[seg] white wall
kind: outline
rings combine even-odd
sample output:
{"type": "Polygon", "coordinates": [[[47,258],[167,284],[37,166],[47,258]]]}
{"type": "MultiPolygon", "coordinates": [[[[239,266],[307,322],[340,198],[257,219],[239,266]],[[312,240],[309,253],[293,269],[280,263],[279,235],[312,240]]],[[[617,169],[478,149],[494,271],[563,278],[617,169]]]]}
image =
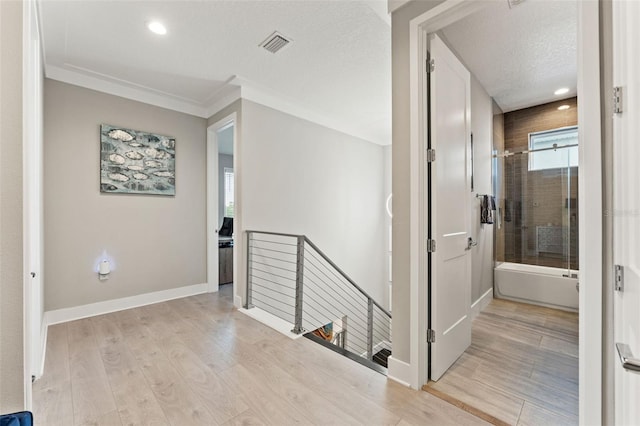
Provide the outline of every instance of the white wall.
{"type": "Polygon", "coordinates": [[[473,134],[474,146],[474,191],[471,195],[470,204],[472,208],[471,216],[472,220],[471,235],[479,244],[471,250],[472,262],[472,280],[471,303],[475,302],[484,294],[493,288],[493,247],[494,241],[493,234],[495,224],[480,224],[480,199],[475,195],[493,195],[492,180],[493,115],[492,100],[476,78],[472,74],[471,81],[471,130],[473,134]]]}
{"type": "Polygon", "coordinates": [[[382,147],[341,133],[252,102],[242,100],[242,129],[241,152],[235,154],[241,167],[242,190],[241,209],[243,220],[242,231],[247,229],[299,234],[305,234],[356,282],[376,300],[383,304],[386,299],[387,283],[385,276],[386,249],[384,245],[387,230],[385,226],[384,159],[382,147]]]}
{"type": "MultiPolygon", "coordinates": [[[[385,221],[384,246],[385,260],[384,258],[385,281],[390,286],[392,286],[392,280],[391,275],[392,269],[391,265],[392,259],[392,250],[391,246],[392,230],[392,219],[386,211],[387,203],[387,199],[392,193],[392,149],[391,145],[383,147],[384,175],[384,191],[385,213],[384,217],[385,221]]],[[[387,308],[390,312],[392,299],[391,294],[392,288],[389,286],[389,291],[383,306],[387,308]]],[[[393,214],[393,196],[389,203],[389,209],[393,214]]]]}
{"type": "Polygon", "coordinates": [[[44,128],[45,160],[45,266],[47,273],[45,287],[45,307],[48,311],[186,286],[206,283],[206,174],[206,120],[192,116],[51,80],[45,80],[44,128]],[[100,150],[99,127],[101,122],[176,137],[176,196],[163,196],[101,193],[99,184],[100,150]],[[113,262],[113,270],[108,281],[99,281],[95,267],[105,252],[113,262]]]}

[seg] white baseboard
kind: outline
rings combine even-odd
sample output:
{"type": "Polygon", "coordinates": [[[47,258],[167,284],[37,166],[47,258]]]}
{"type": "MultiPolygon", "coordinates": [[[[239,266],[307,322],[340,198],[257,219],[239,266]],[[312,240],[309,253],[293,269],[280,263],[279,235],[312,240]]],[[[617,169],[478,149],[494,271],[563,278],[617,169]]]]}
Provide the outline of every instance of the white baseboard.
{"type": "Polygon", "coordinates": [[[273,329],[290,338],[295,340],[303,336],[303,334],[296,334],[291,331],[294,325],[276,316],[257,307],[254,307],[250,309],[240,308],[238,311],[273,329]]]}
{"type": "Polygon", "coordinates": [[[484,310],[493,299],[493,288],[487,291],[471,305],[471,310],[470,314],[472,320],[477,317],[482,310],[484,310]]]}
{"type": "Polygon", "coordinates": [[[204,283],[154,292],[128,297],[93,303],[74,307],[48,311],[44,313],[44,322],[46,326],[114,312],[175,299],[206,293],[208,289],[207,283],[204,283]]]}
{"type": "Polygon", "coordinates": [[[241,309],[243,306],[242,302],[242,298],[239,296],[238,295],[234,295],[234,305],[237,309],[241,309]]]}
{"type": "Polygon", "coordinates": [[[44,373],[45,360],[46,352],[46,347],[48,332],[48,326],[46,322],[46,318],[43,314],[43,318],[41,326],[41,333],[40,352],[38,353],[38,357],[39,361],[34,374],[38,380],[44,373]]]}
{"type": "Polygon", "coordinates": [[[392,354],[388,359],[388,367],[387,378],[393,380],[407,387],[411,387],[411,365],[405,362],[395,359],[392,354]]]}

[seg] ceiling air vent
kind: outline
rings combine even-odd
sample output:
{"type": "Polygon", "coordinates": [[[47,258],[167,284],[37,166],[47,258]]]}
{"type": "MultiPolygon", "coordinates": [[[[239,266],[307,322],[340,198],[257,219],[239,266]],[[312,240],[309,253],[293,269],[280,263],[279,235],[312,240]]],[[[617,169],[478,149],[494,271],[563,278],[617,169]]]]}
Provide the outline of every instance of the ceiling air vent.
{"type": "Polygon", "coordinates": [[[262,47],[273,54],[277,52],[289,44],[292,40],[287,38],[281,34],[276,31],[273,33],[265,40],[258,46],[262,47]]]}

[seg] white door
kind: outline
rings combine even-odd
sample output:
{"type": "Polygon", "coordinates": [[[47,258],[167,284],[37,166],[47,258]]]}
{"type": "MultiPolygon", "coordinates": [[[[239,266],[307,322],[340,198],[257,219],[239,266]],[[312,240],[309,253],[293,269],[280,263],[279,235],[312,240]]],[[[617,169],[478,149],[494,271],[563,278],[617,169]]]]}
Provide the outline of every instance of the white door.
{"type": "MultiPolygon", "coordinates": [[[[636,359],[640,358],[640,192],[637,187],[640,180],[640,120],[640,57],[639,53],[640,49],[640,2],[630,1],[613,2],[614,54],[614,86],[622,86],[623,93],[622,102],[623,112],[614,116],[614,209],[613,213],[614,233],[614,264],[624,267],[624,286],[622,291],[616,291],[614,298],[614,342],[626,345],[636,359]]],[[[640,425],[640,373],[623,368],[622,363],[616,360],[615,367],[615,425],[640,425]]]]}
{"type": "Polygon", "coordinates": [[[437,152],[428,177],[431,190],[431,206],[430,211],[431,237],[436,243],[435,252],[431,253],[430,282],[431,329],[435,332],[435,342],[431,343],[430,358],[430,380],[438,380],[466,349],[471,344],[471,322],[469,316],[471,292],[471,257],[467,248],[470,224],[469,194],[470,190],[469,163],[470,129],[470,73],[437,36],[430,35],[430,56],[435,62],[435,68],[430,74],[430,90],[431,148],[437,152]]]}

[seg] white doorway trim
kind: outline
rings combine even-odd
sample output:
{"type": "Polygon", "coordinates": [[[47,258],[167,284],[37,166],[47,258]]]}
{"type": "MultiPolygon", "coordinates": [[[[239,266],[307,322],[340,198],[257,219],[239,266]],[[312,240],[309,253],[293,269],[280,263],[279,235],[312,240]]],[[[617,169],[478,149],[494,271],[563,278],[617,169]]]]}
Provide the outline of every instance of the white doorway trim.
{"type": "MultiPolygon", "coordinates": [[[[207,251],[207,283],[208,292],[217,292],[219,288],[219,274],[218,235],[217,233],[220,222],[218,211],[218,167],[218,132],[231,127],[233,128],[234,159],[234,170],[236,170],[237,120],[237,114],[234,112],[208,127],[207,132],[207,251]]],[[[234,244],[233,252],[234,264],[234,279],[233,283],[234,301],[238,299],[236,263],[237,254],[236,250],[237,244],[234,244]]],[[[235,238],[239,238],[235,231],[235,223],[234,230],[235,238]]],[[[234,199],[237,200],[237,190],[234,199]]]]}
{"type": "Polygon", "coordinates": [[[44,364],[44,351],[46,343],[46,326],[43,322],[44,303],[43,284],[43,229],[43,81],[44,77],[37,7],[34,0],[28,0],[23,3],[23,105],[23,300],[24,380],[25,386],[24,405],[27,410],[32,409],[32,377],[38,378],[43,374],[44,364]]]}
{"type": "MultiPolygon", "coordinates": [[[[584,424],[587,420],[599,422],[602,414],[602,336],[602,225],[600,99],[599,47],[599,7],[596,1],[580,1],[578,5],[578,95],[580,102],[578,121],[580,138],[579,199],[579,215],[580,285],[579,308],[581,314],[579,322],[579,409],[580,423],[584,424]]],[[[411,387],[419,389],[427,380],[428,353],[425,336],[427,325],[427,294],[426,267],[423,263],[424,243],[427,237],[423,222],[425,201],[423,179],[424,174],[425,120],[425,35],[439,30],[479,10],[488,3],[471,0],[447,0],[442,4],[411,20],[409,25],[410,55],[410,227],[410,352],[411,387]]]]}

